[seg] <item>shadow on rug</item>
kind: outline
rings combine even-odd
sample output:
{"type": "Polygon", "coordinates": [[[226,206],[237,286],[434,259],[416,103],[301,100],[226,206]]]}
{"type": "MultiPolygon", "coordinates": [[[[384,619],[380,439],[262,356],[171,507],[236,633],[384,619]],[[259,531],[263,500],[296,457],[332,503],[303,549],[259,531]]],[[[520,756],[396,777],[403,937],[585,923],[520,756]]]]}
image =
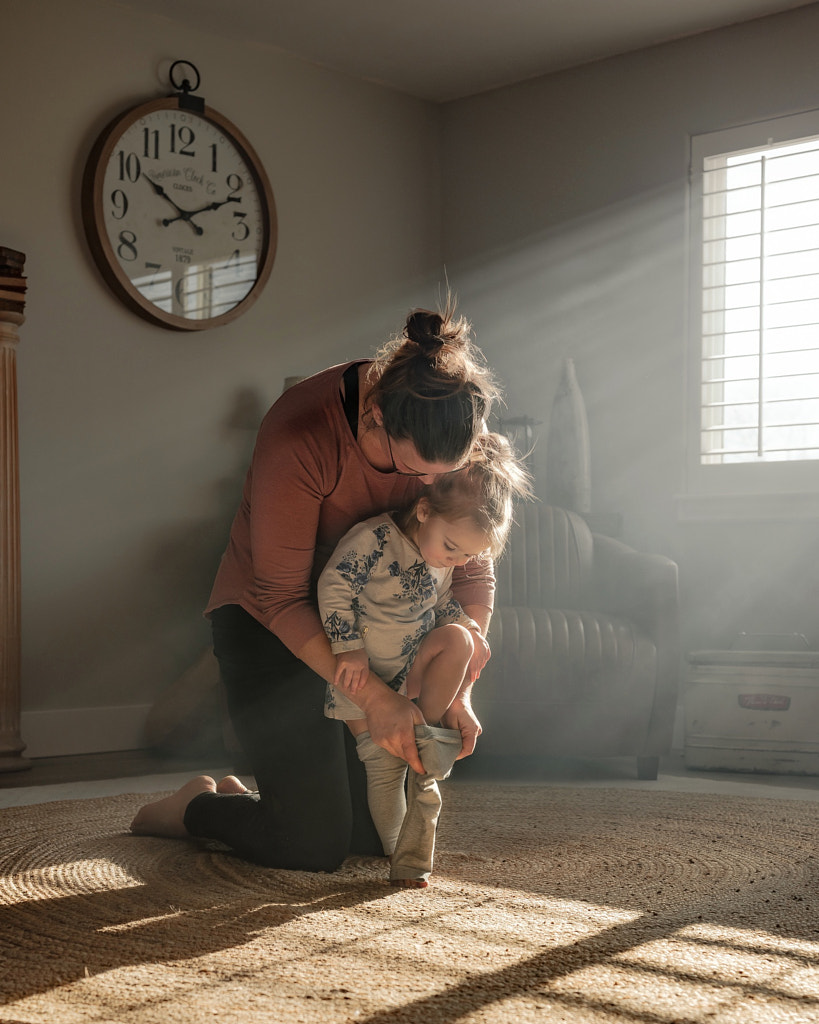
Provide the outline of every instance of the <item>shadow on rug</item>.
{"type": "Polygon", "coordinates": [[[285,1022],[537,1022],[669,1024],[758,1024],[819,1022],[819,892],[817,888],[817,804],[665,793],[646,790],[573,789],[450,781],[445,788],[435,873],[429,890],[390,889],[383,859],[351,859],[333,875],[263,869],[192,843],[132,836],[123,830],[146,797],[133,795],[14,808],[0,812],[0,993],[4,1007],[0,1023],[57,1024],[92,1021],[126,1024],[285,1022]]]}

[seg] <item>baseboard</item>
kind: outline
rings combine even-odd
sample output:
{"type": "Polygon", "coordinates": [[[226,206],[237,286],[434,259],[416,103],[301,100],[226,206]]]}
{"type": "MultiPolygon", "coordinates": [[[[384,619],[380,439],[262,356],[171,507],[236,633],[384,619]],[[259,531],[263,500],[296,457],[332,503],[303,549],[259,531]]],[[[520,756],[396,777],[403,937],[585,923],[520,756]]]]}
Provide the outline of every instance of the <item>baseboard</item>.
{"type": "MultiPolygon", "coordinates": [[[[145,727],[152,705],[80,708],[21,712],[21,736],[26,745],[24,756],[28,758],[62,756],[145,748],[145,727]]],[[[681,704],[677,710],[672,747],[676,752],[684,749],[684,722],[683,709],[681,704]]]]}
{"type": "Polygon", "coordinates": [[[145,724],[152,705],[75,708],[38,711],[23,711],[21,715],[21,735],[26,748],[22,754],[27,758],[51,757],[136,749],[145,747],[145,724]]]}

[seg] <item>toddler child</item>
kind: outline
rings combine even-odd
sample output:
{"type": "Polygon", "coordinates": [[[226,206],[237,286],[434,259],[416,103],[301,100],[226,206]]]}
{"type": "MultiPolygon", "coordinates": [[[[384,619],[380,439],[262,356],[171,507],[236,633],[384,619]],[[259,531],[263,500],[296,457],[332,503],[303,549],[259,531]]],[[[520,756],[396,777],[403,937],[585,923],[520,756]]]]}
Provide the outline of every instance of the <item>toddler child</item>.
{"type": "Polygon", "coordinates": [[[405,511],[375,516],[355,526],[342,538],[318,580],[319,612],[337,662],[333,685],[328,685],[324,714],[345,721],[356,739],[358,756],[366,768],[369,807],[386,855],[391,857],[390,882],[394,885],[425,887],[432,868],[435,832],[442,802],[436,781],[446,778],[461,752],[461,732],[445,727],[447,710],[458,695],[471,685],[467,674],[476,643],[486,644],[477,623],[466,614],[450,591],[452,570],[483,554],[496,558],[502,553],[511,523],[514,498],[530,496],[529,477],[505,437],[488,433],[480,436],[464,468],[436,478],[405,511]],[[377,745],[370,736],[365,715],[354,699],[371,669],[392,688],[415,701],[426,724],[415,726],[416,740],[425,775],[413,773],[406,784],[407,763],[377,745]]]}

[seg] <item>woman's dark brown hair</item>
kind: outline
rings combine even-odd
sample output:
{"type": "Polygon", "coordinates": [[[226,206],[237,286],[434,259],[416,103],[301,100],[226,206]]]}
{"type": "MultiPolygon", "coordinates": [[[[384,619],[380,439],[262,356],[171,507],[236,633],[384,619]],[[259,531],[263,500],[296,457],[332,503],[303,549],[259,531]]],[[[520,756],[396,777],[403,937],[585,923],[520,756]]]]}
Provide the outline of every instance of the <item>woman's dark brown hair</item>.
{"type": "Polygon", "coordinates": [[[482,354],[472,342],[470,323],[456,314],[451,300],[441,313],[420,309],[408,315],[402,336],[391,341],[380,350],[370,371],[373,384],[367,403],[377,405],[382,412],[384,429],[391,438],[411,440],[424,462],[460,464],[471,450],[476,437],[482,432],[493,403],[499,396],[498,388],[482,354]]]}

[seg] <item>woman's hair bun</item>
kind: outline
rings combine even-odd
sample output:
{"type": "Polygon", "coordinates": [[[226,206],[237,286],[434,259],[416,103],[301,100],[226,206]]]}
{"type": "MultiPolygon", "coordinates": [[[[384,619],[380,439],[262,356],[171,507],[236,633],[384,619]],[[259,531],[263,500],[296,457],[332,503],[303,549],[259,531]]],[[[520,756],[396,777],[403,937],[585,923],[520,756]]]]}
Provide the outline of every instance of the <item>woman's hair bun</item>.
{"type": "Polygon", "coordinates": [[[417,310],[408,317],[405,328],[405,336],[421,348],[424,353],[430,356],[434,356],[446,342],[443,336],[444,321],[441,315],[435,312],[424,310],[417,310]]]}
{"type": "Polygon", "coordinates": [[[365,412],[377,405],[381,412],[384,428],[392,439],[411,439],[422,459],[429,462],[458,463],[465,458],[500,392],[482,354],[471,342],[471,326],[467,320],[455,315],[454,299],[440,313],[419,307],[408,315],[401,335],[393,338],[380,349],[369,372],[371,388],[366,400],[365,412]]]}

